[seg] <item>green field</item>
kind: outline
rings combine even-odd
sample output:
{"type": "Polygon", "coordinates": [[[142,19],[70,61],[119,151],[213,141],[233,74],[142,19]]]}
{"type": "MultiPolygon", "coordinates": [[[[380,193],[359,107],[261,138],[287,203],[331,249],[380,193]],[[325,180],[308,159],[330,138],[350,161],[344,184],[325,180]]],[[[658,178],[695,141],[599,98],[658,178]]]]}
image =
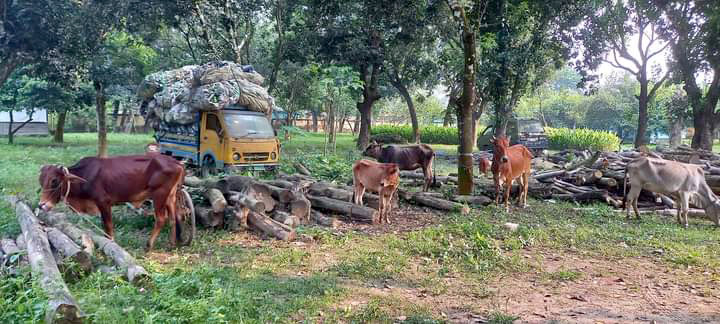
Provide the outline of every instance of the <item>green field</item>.
{"type": "MultiPolygon", "coordinates": [[[[510,283],[538,284],[539,289],[558,290],[548,294],[566,297],[563,289],[590,285],[590,281],[617,274],[593,268],[592,264],[609,264],[617,270],[637,263],[651,265],[653,269],[636,269],[637,274],[670,277],[675,284],[701,291],[711,300],[718,303],[720,294],[713,286],[720,278],[720,232],[707,221],[693,220],[689,229],[678,227],[672,219],[647,214],[641,221],[626,221],[623,215],[603,206],[579,209],[571,204],[531,201],[531,208],[507,214],[494,206],[473,209],[469,215],[401,209],[391,217],[415,219],[417,213],[430,213],[432,221],[410,228],[378,226],[377,230],[336,230],[312,226],[300,227],[297,232],[315,237],[314,243],[286,243],[262,238],[258,233],[199,230],[193,245],[173,250],[167,248],[167,229],[160,236],[154,252],[146,253],[142,250],[154,220],[137,216],[122,206],[114,208],[117,242],[128,249],[152,275],[154,287],[138,290],[116,274],[97,272],[70,283],[70,289],[93,323],[313,323],[317,322],[334,323],[428,323],[461,322],[457,316],[471,313],[490,323],[507,323],[532,315],[507,306],[506,295],[512,291],[510,283]],[[515,233],[501,226],[505,221],[521,224],[515,233]],[[560,268],[550,264],[560,262],[553,255],[561,255],[565,261],[560,268]],[[582,269],[576,262],[591,265],[582,269]]],[[[37,177],[40,166],[47,163],[69,164],[96,151],[94,134],[67,134],[65,145],[51,145],[49,138],[19,138],[16,145],[0,144],[0,186],[3,195],[20,193],[34,203],[37,199],[37,177]]],[[[350,135],[339,136],[336,154],[323,154],[323,136],[306,134],[283,144],[283,169],[289,172],[293,161],[303,161],[315,175],[330,180],[347,181],[351,162],[360,156],[350,135]]],[[[0,323],[37,322],[42,318],[45,298],[26,270],[22,275],[0,279],[0,323]]],[[[111,154],[140,153],[152,138],[148,135],[113,135],[109,136],[111,154]]],[[[13,211],[0,202],[0,234],[13,237],[19,232],[13,211]]],[[[634,288],[629,284],[621,299],[633,300],[634,288]]],[[[100,224],[97,217],[87,217],[80,222],[100,224]]],[[[572,318],[557,316],[557,320],[572,322],[572,318]]],[[[109,263],[99,255],[96,264],[109,263]]],[[[441,167],[451,172],[453,166],[441,167]]]]}

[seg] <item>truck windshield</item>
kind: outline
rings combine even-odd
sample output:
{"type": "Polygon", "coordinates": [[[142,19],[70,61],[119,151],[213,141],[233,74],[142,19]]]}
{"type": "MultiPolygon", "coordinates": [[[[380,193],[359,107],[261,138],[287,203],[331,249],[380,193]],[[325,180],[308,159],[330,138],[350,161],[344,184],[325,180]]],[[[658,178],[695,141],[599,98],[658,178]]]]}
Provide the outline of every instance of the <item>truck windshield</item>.
{"type": "Polygon", "coordinates": [[[542,125],[539,121],[535,120],[522,120],[518,121],[518,127],[520,132],[527,133],[541,133],[544,131],[542,125]]]}
{"type": "Polygon", "coordinates": [[[225,122],[230,136],[237,138],[270,138],[274,137],[274,132],[270,123],[265,116],[230,112],[225,111],[224,115],[225,117],[225,122]]]}

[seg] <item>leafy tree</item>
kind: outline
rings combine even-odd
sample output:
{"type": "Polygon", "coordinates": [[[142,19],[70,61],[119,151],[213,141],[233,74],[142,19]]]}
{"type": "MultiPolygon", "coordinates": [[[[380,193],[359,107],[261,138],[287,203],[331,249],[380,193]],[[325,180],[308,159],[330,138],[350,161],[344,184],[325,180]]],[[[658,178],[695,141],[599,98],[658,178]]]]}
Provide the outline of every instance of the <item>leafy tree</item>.
{"type": "Polygon", "coordinates": [[[25,75],[18,73],[14,73],[6,81],[0,89],[0,111],[7,111],[9,115],[8,138],[8,143],[13,144],[14,140],[14,136],[20,129],[33,120],[33,115],[35,110],[35,106],[28,106],[24,100],[30,78],[25,75]],[[14,119],[13,111],[24,111],[28,117],[26,121],[14,128],[14,119]]]}
{"type": "Polygon", "coordinates": [[[692,112],[695,131],[692,140],[692,147],[711,150],[715,132],[720,115],[716,110],[720,93],[720,27],[720,4],[716,1],[688,1],[656,0],[652,3],[659,8],[667,19],[663,23],[661,30],[664,37],[669,41],[673,59],[672,66],[683,83],[692,112]],[[712,74],[712,78],[706,89],[702,89],[696,77],[704,72],[712,74]]]}
{"type": "Polygon", "coordinates": [[[661,11],[648,0],[614,1],[606,0],[599,15],[591,15],[584,28],[582,34],[583,43],[585,50],[584,63],[592,69],[597,68],[603,61],[615,68],[626,71],[633,75],[639,83],[637,131],[634,142],[635,148],[647,143],[646,134],[648,126],[648,107],[659,89],[667,79],[669,70],[651,85],[651,79],[650,72],[652,59],[664,51],[670,43],[660,37],[662,25],[660,21],[661,11]],[[638,49],[638,57],[634,57],[628,49],[632,46],[638,49]],[[633,35],[636,35],[635,44],[631,44],[633,35]]]}

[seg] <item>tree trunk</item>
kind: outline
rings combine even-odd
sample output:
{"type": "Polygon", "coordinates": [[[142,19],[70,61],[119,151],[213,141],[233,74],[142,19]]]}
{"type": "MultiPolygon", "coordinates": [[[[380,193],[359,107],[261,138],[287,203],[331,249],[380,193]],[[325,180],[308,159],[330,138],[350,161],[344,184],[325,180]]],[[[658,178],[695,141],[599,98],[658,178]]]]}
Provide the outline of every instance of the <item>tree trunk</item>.
{"type": "Polygon", "coordinates": [[[53,142],[58,143],[63,143],[64,141],[64,130],[66,121],[67,111],[68,110],[64,109],[58,113],[58,116],[57,121],[55,127],[55,131],[54,135],[53,142]]]}
{"type": "Polygon", "coordinates": [[[97,245],[100,250],[108,257],[112,259],[115,265],[124,272],[129,282],[136,286],[148,286],[152,284],[152,279],[142,266],[138,265],[135,259],[126,251],[116,243],[102,235],[92,233],[91,235],[92,239],[97,245]]]}
{"type": "Polygon", "coordinates": [[[10,56],[3,59],[0,64],[0,89],[10,76],[16,69],[20,65],[22,61],[18,56],[14,54],[10,54],[10,56]]]}
{"type": "Polygon", "coordinates": [[[410,115],[413,132],[413,139],[414,143],[420,143],[420,134],[419,127],[416,110],[411,96],[407,88],[398,75],[397,71],[394,71],[391,77],[391,82],[405,100],[408,107],[408,110],[410,115]]]}
{"type": "Polygon", "coordinates": [[[84,316],[77,303],[74,299],[64,281],[58,269],[57,264],[51,250],[47,236],[39,221],[32,211],[25,203],[19,201],[15,204],[16,215],[26,241],[28,257],[34,276],[48,297],[48,304],[45,321],[47,323],[81,323],[84,316]]]}
{"type": "Polygon", "coordinates": [[[356,112],[355,117],[355,119],[353,129],[353,137],[359,131],[360,123],[361,118],[359,112],[356,112]]]}
{"type": "Polygon", "coordinates": [[[367,207],[355,205],[350,202],[337,200],[325,197],[307,195],[307,197],[310,201],[313,208],[334,212],[347,217],[352,220],[356,220],[374,224],[378,224],[380,220],[377,210],[367,207]]]}
{"type": "Polygon", "coordinates": [[[318,113],[317,111],[313,111],[311,112],[312,116],[312,124],[313,132],[317,133],[318,131],[318,113]]]}
{"type": "Polygon", "coordinates": [[[472,195],[473,187],[473,158],[472,154],[474,146],[473,133],[473,105],[475,101],[475,71],[476,55],[475,34],[470,25],[470,22],[465,19],[462,36],[463,41],[464,59],[463,86],[462,95],[460,99],[460,108],[458,111],[458,127],[460,131],[460,144],[458,150],[458,193],[461,195],[472,195]]]}
{"type": "Polygon", "coordinates": [[[106,111],[105,107],[106,101],[104,90],[104,85],[98,81],[94,81],[94,85],[96,92],[96,107],[97,121],[98,143],[98,157],[108,157],[107,138],[106,111]]]}
{"type": "Polygon", "coordinates": [[[358,103],[357,104],[357,108],[360,113],[360,129],[358,135],[357,148],[363,150],[369,145],[369,141],[372,121],[372,106],[380,97],[378,89],[378,76],[380,71],[380,67],[374,64],[371,66],[364,65],[361,69],[361,79],[363,82],[363,101],[358,103]]]}
{"type": "Polygon", "coordinates": [[[646,140],[645,140],[648,121],[648,81],[640,79],[640,95],[637,97],[639,101],[638,119],[638,123],[637,130],[634,143],[634,147],[638,148],[646,144],[646,140]]]}
{"type": "Polygon", "coordinates": [[[682,117],[674,117],[670,122],[669,141],[669,145],[671,149],[678,147],[682,142],[682,131],[684,127],[684,121],[682,117]]]}
{"type": "Polygon", "coordinates": [[[448,102],[445,112],[445,115],[443,121],[443,127],[447,127],[451,125],[453,113],[457,112],[458,102],[458,98],[460,87],[453,85],[451,88],[449,95],[448,102]]]}
{"type": "Polygon", "coordinates": [[[9,144],[13,144],[14,142],[14,138],[13,125],[14,121],[13,116],[13,110],[9,110],[8,112],[9,116],[8,135],[8,142],[9,144]]]}
{"type": "MultiPolygon", "coordinates": [[[[116,132],[118,128],[119,128],[117,122],[118,116],[120,112],[120,101],[118,100],[113,100],[112,105],[113,106],[113,110],[111,118],[111,129],[115,130],[116,132]]],[[[123,123],[120,124],[123,125],[123,123]]]]}

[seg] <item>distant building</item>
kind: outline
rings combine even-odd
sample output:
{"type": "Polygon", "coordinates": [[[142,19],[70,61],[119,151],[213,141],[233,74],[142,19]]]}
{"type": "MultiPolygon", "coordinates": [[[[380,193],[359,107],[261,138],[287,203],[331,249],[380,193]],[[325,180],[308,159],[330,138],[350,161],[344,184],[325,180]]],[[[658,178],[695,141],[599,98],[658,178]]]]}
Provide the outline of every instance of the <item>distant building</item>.
{"type": "MultiPolygon", "coordinates": [[[[32,115],[32,120],[26,124],[15,133],[15,136],[28,135],[49,135],[48,116],[46,109],[37,109],[32,115]]],[[[0,136],[6,136],[8,133],[8,128],[10,125],[10,113],[6,111],[0,111],[0,136]]],[[[13,122],[12,127],[16,128],[28,120],[29,116],[23,111],[12,111],[13,122]]]]}

